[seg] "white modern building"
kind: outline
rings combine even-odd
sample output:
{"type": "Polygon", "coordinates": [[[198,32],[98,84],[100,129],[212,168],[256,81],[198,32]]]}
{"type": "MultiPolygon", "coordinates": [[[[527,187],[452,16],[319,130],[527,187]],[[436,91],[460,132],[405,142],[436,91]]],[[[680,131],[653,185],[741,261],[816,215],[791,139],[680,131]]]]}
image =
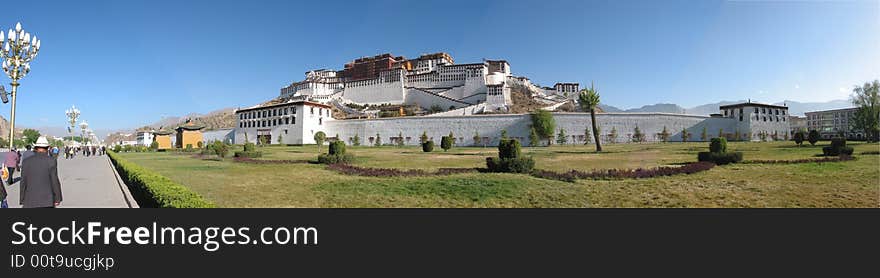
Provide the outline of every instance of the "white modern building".
{"type": "Polygon", "coordinates": [[[154,140],[154,136],[153,132],[149,131],[139,131],[137,132],[136,133],[136,145],[149,147],[152,143],[154,140]]]}
{"type": "Polygon", "coordinates": [[[314,144],[314,134],[319,131],[324,131],[328,138],[335,135],[326,127],[335,120],[331,116],[331,106],[324,104],[300,100],[292,100],[281,103],[236,110],[236,126],[233,137],[236,144],[242,144],[246,140],[253,143],[262,142],[273,144],[314,144]]]}

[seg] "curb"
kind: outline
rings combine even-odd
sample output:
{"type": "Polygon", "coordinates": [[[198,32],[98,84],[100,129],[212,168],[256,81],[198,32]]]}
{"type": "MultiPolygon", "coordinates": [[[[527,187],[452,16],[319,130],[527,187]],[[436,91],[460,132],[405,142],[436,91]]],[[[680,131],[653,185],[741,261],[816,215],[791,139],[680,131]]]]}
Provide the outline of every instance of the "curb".
{"type": "Polygon", "coordinates": [[[113,162],[109,157],[109,155],[107,155],[108,164],[116,179],[117,183],[121,190],[125,200],[129,208],[139,208],[138,203],[134,199],[129,190],[128,187],[121,178],[117,171],[113,162]]]}

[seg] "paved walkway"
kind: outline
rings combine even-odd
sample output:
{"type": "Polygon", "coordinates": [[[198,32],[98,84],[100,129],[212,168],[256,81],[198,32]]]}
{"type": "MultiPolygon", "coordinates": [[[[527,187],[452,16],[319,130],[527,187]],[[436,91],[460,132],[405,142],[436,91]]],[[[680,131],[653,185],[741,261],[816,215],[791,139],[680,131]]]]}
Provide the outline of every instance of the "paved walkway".
{"type": "MultiPolygon", "coordinates": [[[[129,201],[134,207],[138,207],[119,180],[107,156],[96,156],[86,157],[81,154],[72,159],[58,158],[59,175],[63,196],[63,200],[59,208],[73,208],[77,207],[100,208],[130,208],[129,201]]],[[[14,174],[15,181],[11,186],[7,186],[8,197],[7,198],[10,208],[19,208],[20,174],[17,170],[14,174]]],[[[5,151],[0,154],[0,159],[5,158],[5,151]]]]}

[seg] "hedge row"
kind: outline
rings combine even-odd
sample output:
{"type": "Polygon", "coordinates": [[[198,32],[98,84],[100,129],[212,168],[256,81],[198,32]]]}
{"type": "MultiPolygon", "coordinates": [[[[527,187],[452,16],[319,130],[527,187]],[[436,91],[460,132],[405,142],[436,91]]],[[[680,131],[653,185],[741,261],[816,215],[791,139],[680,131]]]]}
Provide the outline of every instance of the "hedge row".
{"type": "Polygon", "coordinates": [[[208,201],[189,189],[162,176],[123,159],[113,152],[107,152],[120,176],[130,189],[133,196],[141,207],[176,208],[202,208],[215,207],[215,204],[208,201]]]}
{"type": "Polygon", "coordinates": [[[532,172],[533,176],[541,178],[573,182],[578,179],[619,179],[630,178],[634,179],[645,178],[651,178],[661,176],[668,176],[682,174],[691,174],[708,170],[716,166],[713,162],[695,162],[678,167],[669,167],[665,166],[647,169],[640,168],[636,169],[608,169],[596,170],[589,172],[573,170],[566,172],[555,172],[543,170],[536,170],[532,172]]]}
{"type": "Polygon", "coordinates": [[[698,161],[703,162],[710,162],[719,165],[723,165],[733,163],[737,163],[743,160],[743,152],[698,152],[698,161]]]}
{"type": "Polygon", "coordinates": [[[429,176],[446,175],[477,172],[476,168],[440,168],[435,172],[430,172],[420,169],[413,169],[405,170],[389,168],[376,168],[362,167],[345,164],[333,164],[328,165],[328,169],[336,171],[343,174],[351,175],[375,177],[400,177],[423,176],[429,176]]]}
{"type": "Polygon", "coordinates": [[[244,158],[257,158],[262,157],[262,152],[260,151],[238,151],[234,152],[234,157],[239,158],[243,157],[244,158]]]}
{"type": "Polygon", "coordinates": [[[833,157],[811,158],[804,159],[784,160],[751,160],[742,162],[745,164],[787,164],[810,163],[837,162],[854,160],[855,157],[847,155],[839,155],[841,156],[833,157]]]}

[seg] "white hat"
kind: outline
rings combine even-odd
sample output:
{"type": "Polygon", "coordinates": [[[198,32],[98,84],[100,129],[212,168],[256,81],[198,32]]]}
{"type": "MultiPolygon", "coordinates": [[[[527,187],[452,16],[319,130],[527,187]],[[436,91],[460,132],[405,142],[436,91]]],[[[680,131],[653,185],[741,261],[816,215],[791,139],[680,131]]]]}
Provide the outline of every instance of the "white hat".
{"type": "Polygon", "coordinates": [[[49,147],[49,143],[46,137],[44,136],[40,136],[34,145],[34,147],[41,147],[45,148],[49,147]]]}

